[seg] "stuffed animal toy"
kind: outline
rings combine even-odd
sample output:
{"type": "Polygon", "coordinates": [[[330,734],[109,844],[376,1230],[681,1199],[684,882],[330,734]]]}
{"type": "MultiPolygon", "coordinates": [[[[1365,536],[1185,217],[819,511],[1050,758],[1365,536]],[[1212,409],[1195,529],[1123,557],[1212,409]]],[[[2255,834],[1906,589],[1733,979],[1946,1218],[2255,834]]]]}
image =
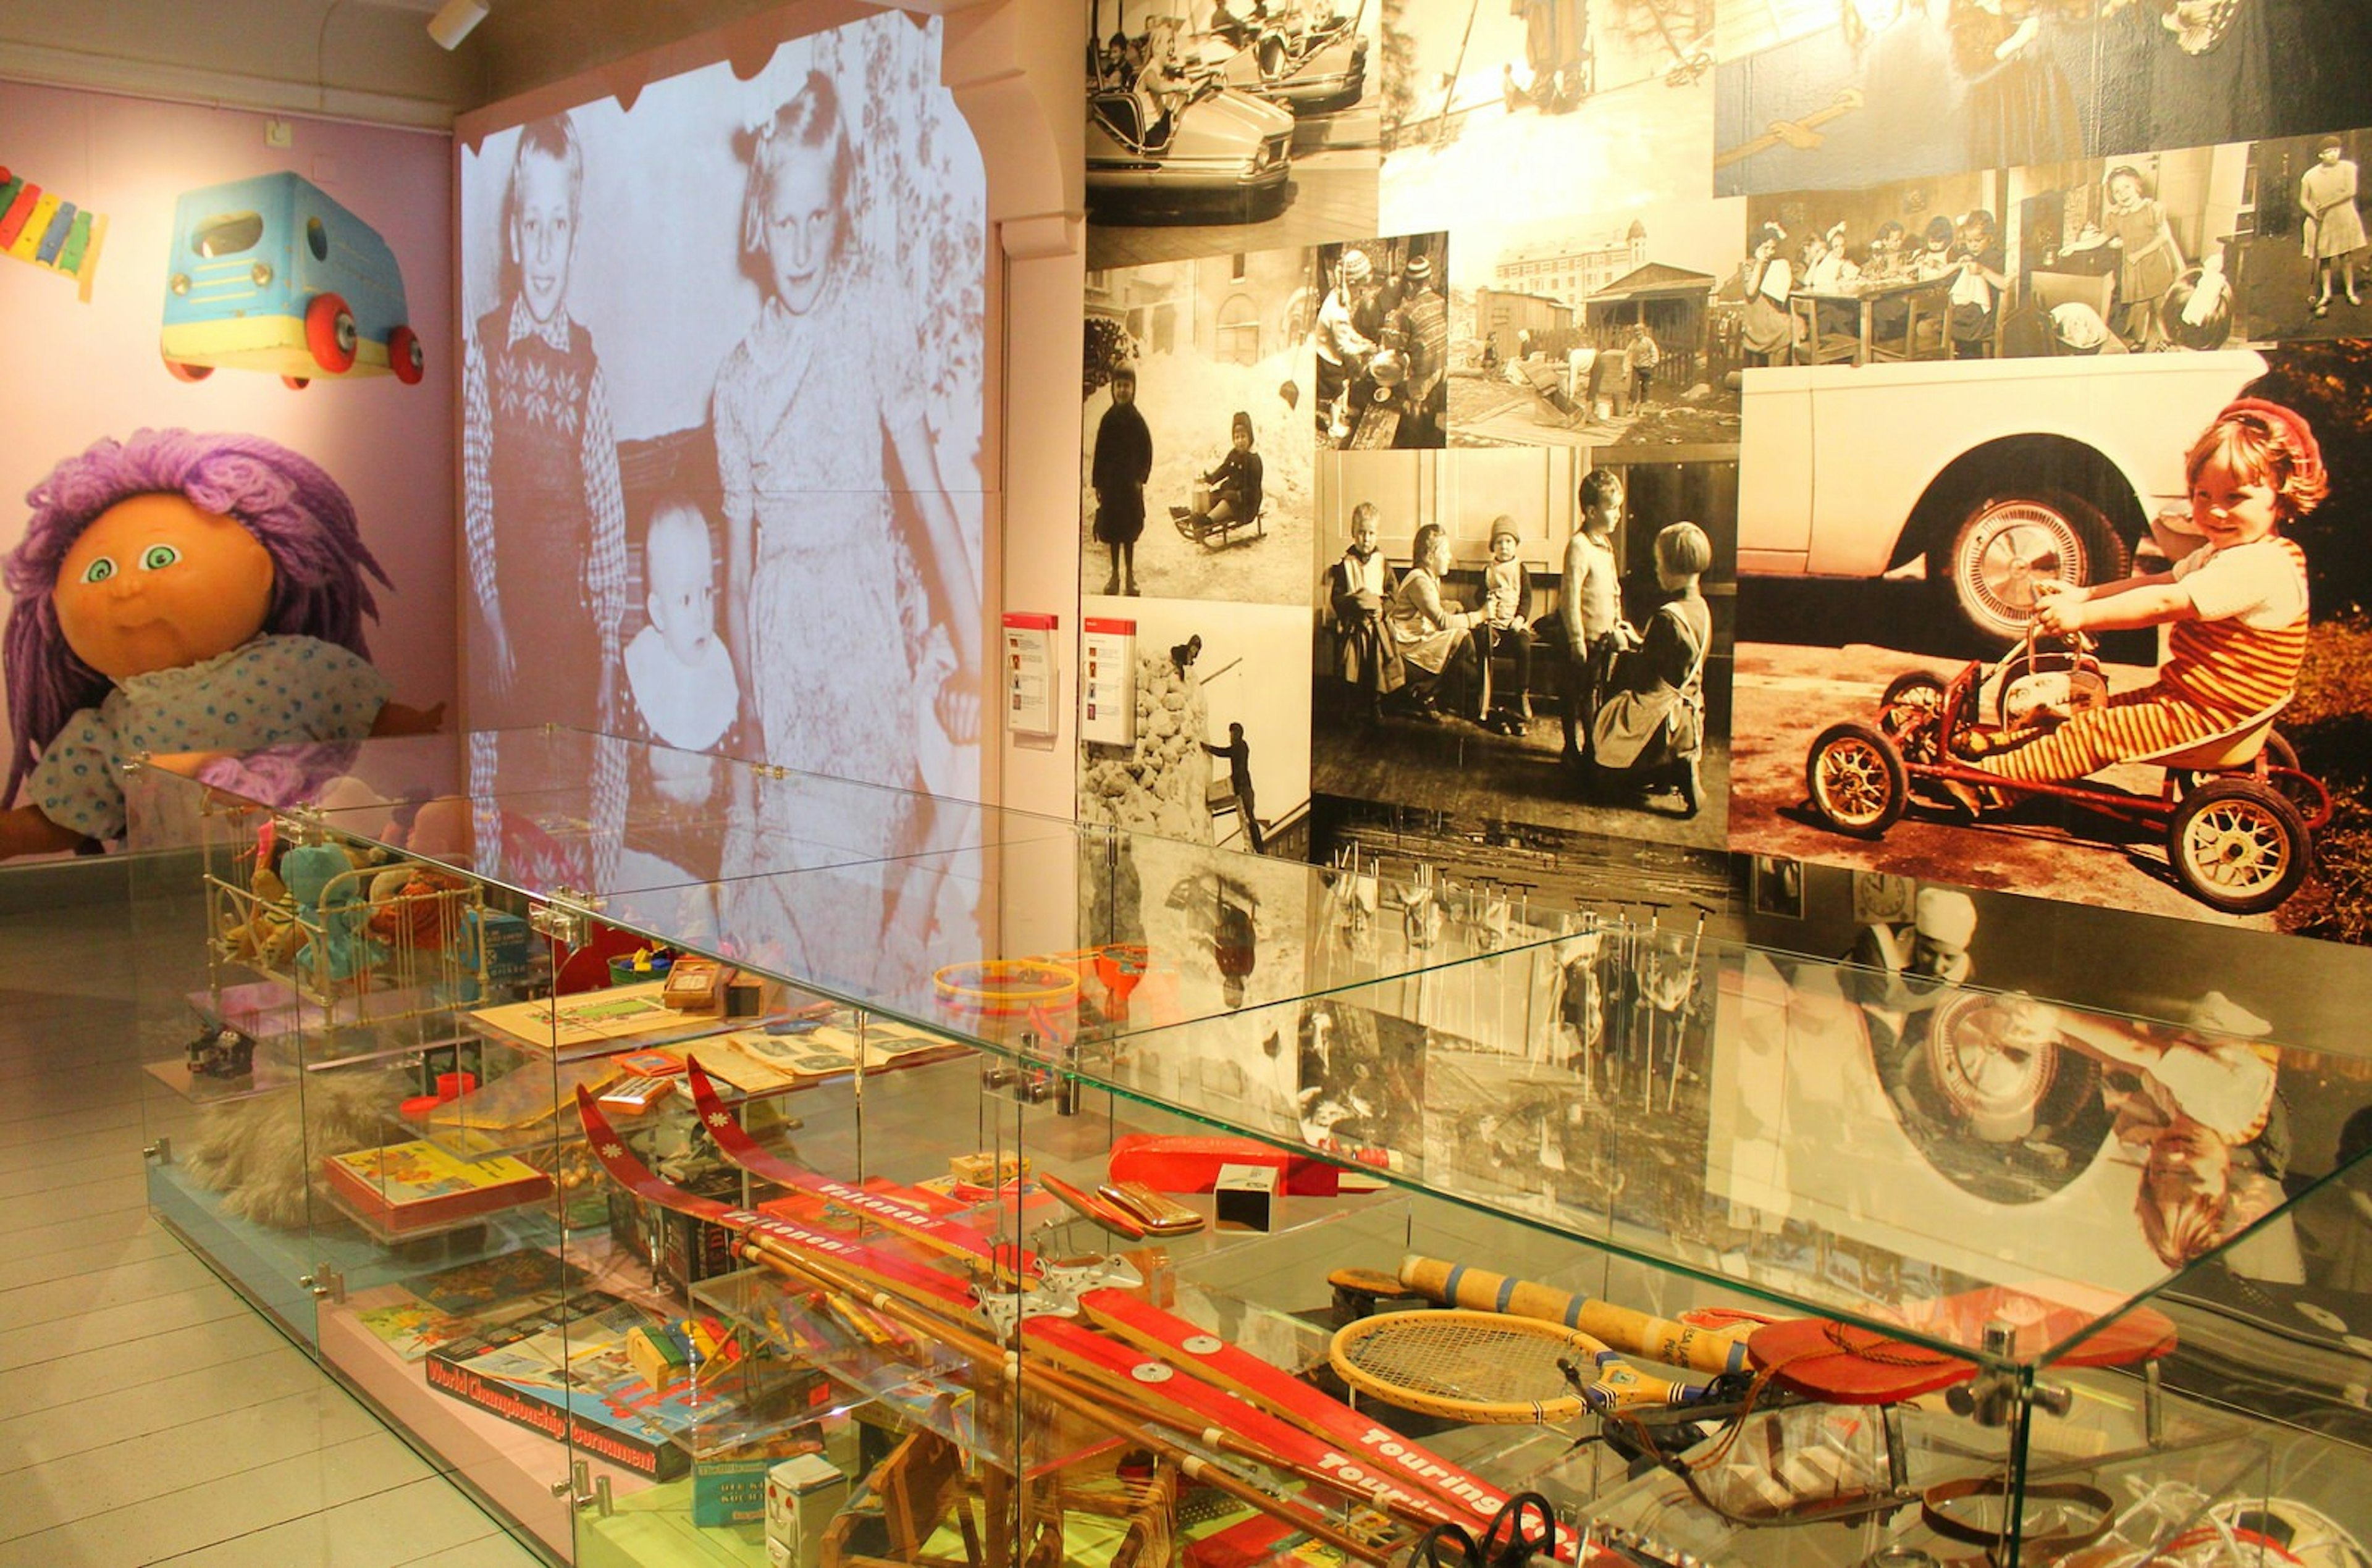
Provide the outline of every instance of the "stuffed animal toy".
{"type": "Polygon", "coordinates": [[[108,437],[61,463],[31,490],[24,541],[5,559],[5,584],[15,598],[1,648],[13,745],[0,804],[25,799],[0,814],[0,858],[122,837],[127,819],[116,763],[141,751],[165,755],[431,730],[441,719],[441,705],[424,713],[389,703],[386,682],[369,663],[362,621],[378,614],[369,579],[389,580],[361,539],[352,501],[320,467],[259,436],[142,430],[123,443],[108,437]]]}
{"type": "Polygon", "coordinates": [[[294,902],[298,923],[318,933],[318,952],[309,946],[304,957],[308,968],[332,981],[355,979],[386,956],[384,947],[371,937],[366,929],[370,910],[363,874],[372,863],[367,854],[327,842],[294,846],[281,858],[280,874],[294,902]]]}

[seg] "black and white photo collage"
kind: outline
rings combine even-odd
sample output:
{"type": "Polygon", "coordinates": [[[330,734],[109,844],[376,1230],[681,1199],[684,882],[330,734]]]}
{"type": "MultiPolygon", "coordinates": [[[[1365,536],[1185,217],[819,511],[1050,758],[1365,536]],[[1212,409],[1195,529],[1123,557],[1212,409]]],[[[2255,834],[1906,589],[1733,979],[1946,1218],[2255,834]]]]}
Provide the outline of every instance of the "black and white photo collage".
{"type": "MultiPolygon", "coordinates": [[[[1131,629],[1128,679],[1102,692],[1080,771],[1086,816],[1331,864],[1346,813],[1378,806],[1475,829],[1614,835],[1711,854],[1765,854],[2352,942],[2372,927],[2355,651],[2372,640],[2359,552],[2333,546],[2360,478],[2372,266],[2355,191],[2372,17],[2337,0],[1575,0],[1099,4],[1091,70],[1080,529],[1087,614],[1131,629]],[[2207,536],[2190,517],[2192,448],[2243,401],[2272,404],[2275,447],[2312,441],[2326,495],[2285,497],[2279,526],[2304,628],[2275,661],[2174,718],[2156,705],[2032,744],[2082,694],[2203,691],[2192,665],[2255,656],[2214,621],[2176,640],[2100,590],[2179,566],[2207,536]],[[1889,691],[1906,681],[1929,707],[1975,690],[1953,737],[1911,724],[1889,691]],[[2174,819],[2188,797],[2240,772],[2275,796],[2174,819]]],[[[1750,894],[1742,861],[1721,914],[1742,919],[1750,894]]]]}
{"type": "MultiPolygon", "coordinates": [[[[1934,1296],[1910,1265],[2006,1246],[2041,1205],[2107,1195],[2063,1243],[2106,1277],[2145,1281],[2222,1243],[2367,1139],[2352,1022],[2372,927],[2372,559],[2349,528],[2372,499],[2372,265],[2357,173],[2372,148],[2372,7],[2342,0],[1296,0],[1154,6],[1096,10],[1080,520],[1085,614],[1110,638],[1079,766],[1082,817],[1323,867],[1304,900],[1223,863],[1167,875],[1166,911],[1298,957],[1294,973],[1252,970],[1228,1085],[1273,1086],[1281,1130],[1518,1212],[1586,1212],[1653,1226],[1727,1271],[1741,1249],[1847,1307],[1934,1296]],[[1865,1220],[1894,1182],[1921,1191],[1922,1245],[1865,1220]],[[2221,1116],[2223,1175],[2204,1179],[2196,1128],[2221,1116]],[[2238,1098],[2218,1109],[2184,1086],[2205,1074],[2238,1098]],[[1416,994],[1375,978],[1435,964],[1416,994]]],[[[2231,1268],[2253,1288],[2355,1313],[2305,1217],[2231,1268]]]]}

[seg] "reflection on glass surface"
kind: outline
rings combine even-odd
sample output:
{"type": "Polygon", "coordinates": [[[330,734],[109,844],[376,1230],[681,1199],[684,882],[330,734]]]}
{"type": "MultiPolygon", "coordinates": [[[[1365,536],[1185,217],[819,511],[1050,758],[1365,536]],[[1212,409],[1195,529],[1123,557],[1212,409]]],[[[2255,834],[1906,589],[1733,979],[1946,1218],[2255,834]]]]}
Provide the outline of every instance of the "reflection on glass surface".
{"type": "Polygon", "coordinates": [[[1680,1267],[1708,1285],[1948,1345],[1976,1346],[1994,1318],[2021,1315],[2013,1354],[2044,1359],[2200,1264],[2258,1289],[2308,1283],[2308,1257],[2285,1199],[2298,1086],[2327,1079],[2327,1063],[2263,1040],[2265,1025],[2207,991],[2187,1022],[2143,1022],[1965,985],[1965,934],[1940,904],[1895,927],[1872,926],[1843,963],[1762,952],[1647,921],[1528,913],[1490,892],[1371,865],[1326,869],[549,729],[162,763],[151,772],[280,807],[293,789],[321,803],[314,825],[473,870],[529,896],[588,900],[600,920],[796,981],[820,993],[1105,1084],[1127,1097],[1680,1267]]]}

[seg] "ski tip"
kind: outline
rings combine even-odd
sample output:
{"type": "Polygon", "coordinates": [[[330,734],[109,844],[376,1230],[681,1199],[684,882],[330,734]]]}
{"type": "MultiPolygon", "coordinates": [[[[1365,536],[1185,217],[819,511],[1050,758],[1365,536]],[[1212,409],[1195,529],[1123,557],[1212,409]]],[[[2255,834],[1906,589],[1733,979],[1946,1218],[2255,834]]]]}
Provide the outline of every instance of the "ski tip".
{"type": "Polygon", "coordinates": [[[722,1109],[721,1099],[715,1089],[714,1082],[702,1067],[695,1055],[687,1052],[685,1058],[687,1082],[699,1112],[703,1120],[707,1120],[712,1111],[722,1109]]]}

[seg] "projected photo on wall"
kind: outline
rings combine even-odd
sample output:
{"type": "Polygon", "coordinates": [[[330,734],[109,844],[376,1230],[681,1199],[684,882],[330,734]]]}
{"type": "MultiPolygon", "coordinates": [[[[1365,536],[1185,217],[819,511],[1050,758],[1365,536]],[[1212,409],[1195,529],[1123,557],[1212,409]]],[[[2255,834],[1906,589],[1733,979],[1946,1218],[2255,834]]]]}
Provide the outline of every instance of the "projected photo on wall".
{"type": "Polygon", "coordinates": [[[940,26],[886,15],[783,43],[761,67],[718,64],[651,83],[635,95],[588,99],[485,135],[460,150],[465,537],[471,602],[467,717],[479,729],[553,722],[900,787],[975,794],[981,712],[981,462],[985,188],[978,145],[939,78],[940,26]]]}

